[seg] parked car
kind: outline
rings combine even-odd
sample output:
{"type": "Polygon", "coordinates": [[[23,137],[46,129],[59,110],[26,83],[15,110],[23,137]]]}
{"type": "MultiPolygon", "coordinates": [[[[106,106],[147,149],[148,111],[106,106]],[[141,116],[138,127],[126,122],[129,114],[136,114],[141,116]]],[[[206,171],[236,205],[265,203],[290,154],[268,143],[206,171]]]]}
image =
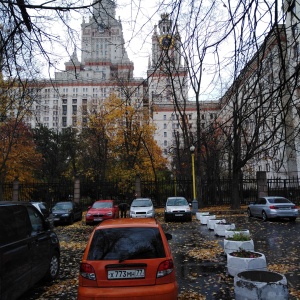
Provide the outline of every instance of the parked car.
{"type": "Polygon", "coordinates": [[[63,223],[73,224],[74,222],[75,221],[82,220],[82,209],[80,205],[78,203],[70,201],[67,201],[63,202],[58,202],[53,206],[52,211],[54,224],[63,223]]]}
{"type": "Polygon", "coordinates": [[[97,202],[96,200],[92,206],[88,208],[88,210],[86,214],[86,223],[87,225],[92,224],[103,221],[103,220],[110,219],[118,218],[119,216],[119,209],[118,205],[115,204],[114,200],[98,200],[97,202]]]}
{"type": "Polygon", "coordinates": [[[189,203],[188,202],[184,197],[168,197],[166,203],[164,213],[164,218],[166,222],[173,220],[180,220],[191,221],[192,219],[192,214],[189,203]]]}
{"type": "Polygon", "coordinates": [[[169,234],[165,234],[162,229],[161,225],[154,219],[150,218],[146,219],[140,219],[121,218],[114,220],[106,220],[96,227],[91,235],[84,253],[80,267],[78,296],[77,300],[118,299],[166,300],[177,299],[178,293],[178,285],[176,281],[173,259],[167,240],[173,237],[169,234]]]}
{"type": "Polygon", "coordinates": [[[29,202],[18,202],[0,201],[0,226],[1,230],[0,237],[0,300],[12,300],[16,299],[42,279],[51,280],[55,279],[58,275],[60,266],[60,247],[58,238],[54,231],[50,230],[50,224],[45,219],[43,215],[29,202]]]}
{"type": "Polygon", "coordinates": [[[47,203],[45,202],[39,202],[31,201],[30,203],[34,206],[42,213],[45,218],[45,219],[49,221],[52,226],[53,224],[53,216],[49,207],[47,203]]]}
{"type": "Polygon", "coordinates": [[[249,217],[261,217],[265,221],[269,219],[280,218],[288,218],[294,222],[299,215],[299,211],[296,205],[289,200],[283,197],[275,196],[269,196],[267,197],[263,197],[259,198],[256,202],[252,203],[248,206],[247,211],[249,217]]]}
{"type": "Polygon", "coordinates": [[[137,198],[132,201],[129,214],[131,218],[154,218],[155,216],[155,211],[153,203],[151,199],[149,198],[137,198]]]}

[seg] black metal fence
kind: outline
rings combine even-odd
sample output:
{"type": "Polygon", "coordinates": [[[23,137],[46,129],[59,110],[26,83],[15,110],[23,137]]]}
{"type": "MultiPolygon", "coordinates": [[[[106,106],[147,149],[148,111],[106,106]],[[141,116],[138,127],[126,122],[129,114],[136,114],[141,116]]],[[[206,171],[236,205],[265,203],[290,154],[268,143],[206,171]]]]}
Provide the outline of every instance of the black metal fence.
{"type": "MultiPolygon", "coordinates": [[[[125,184],[120,181],[108,182],[109,181],[95,182],[87,180],[80,180],[80,192],[82,205],[86,207],[92,204],[95,199],[114,199],[118,202],[126,202],[130,203],[135,196],[135,181],[129,182],[125,184]]],[[[18,192],[20,201],[45,201],[51,206],[56,202],[72,198],[74,193],[74,181],[61,180],[57,182],[47,183],[20,183],[18,192]]],[[[153,200],[156,207],[163,207],[168,196],[185,196],[190,202],[193,198],[192,185],[192,180],[171,180],[149,181],[141,180],[141,193],[142,197],[149,197],[153,200]]],[[[197,199],[199,203],[199,207],[213,206],[227,204],[231,204],[231,195],[232,189],[231,184],[231,180],[226,178],[212,181],[204,181],[197,185],[197,199]]],[[[285,196],[298,205],[300,204],[300,182],[297,177],[292,179],[270,179],[267,181],[268,185],[268,194],[285,196]]],[[[257,199],[257,179],[243,179],[240,183],[240,200],[241,204],[247,204],[257,199]]],[[[13,183],[2,185],[2,196],[3,200],[11,200],[13,192],[13,183]]]]}

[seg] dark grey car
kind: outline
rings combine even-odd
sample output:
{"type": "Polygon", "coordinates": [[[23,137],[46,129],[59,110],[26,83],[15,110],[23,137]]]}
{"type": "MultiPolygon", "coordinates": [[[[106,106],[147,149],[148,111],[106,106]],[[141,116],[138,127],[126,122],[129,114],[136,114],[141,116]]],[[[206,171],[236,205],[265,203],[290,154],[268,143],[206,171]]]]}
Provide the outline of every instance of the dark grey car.
{"type": "Polygon", "coordinates": [[[247,212],[249,217],[253,216],[262,218],[265,221],[269,219],[282,218],[288,218],[294,222],[299,215],[299,211],[296,205],[289,200],[283,197],[275,196],[268,196],[259,198],[256,202],[252,203],[248,206],[247,212]]]}
{"type": "Polygon", "coordinates": [[[60,264],[60,247],[58,237],[50,228],[49,222],[46,221],[44,217],[32,204],[24,202],[18,202],[0,201],[0,300],[12,300],[16,299],[42,279],[53,280],[58,276],[60,264]]]}
{"type": "Polygon", "coordinates": [[[73,224],[74,221],[82,220],[82,209],[80,205],[78,203],[70,201],[65,201],[63,202],[58,202],[54,205],[52,209],[53,219],[54,224],[60,223],[64,223],[73,224]]]}

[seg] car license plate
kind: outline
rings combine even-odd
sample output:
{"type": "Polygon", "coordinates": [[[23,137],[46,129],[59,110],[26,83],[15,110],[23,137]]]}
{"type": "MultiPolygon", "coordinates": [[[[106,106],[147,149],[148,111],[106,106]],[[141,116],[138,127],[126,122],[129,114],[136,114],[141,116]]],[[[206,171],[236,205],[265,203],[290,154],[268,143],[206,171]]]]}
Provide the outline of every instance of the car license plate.
{"type": "Polygon", "coordinates": [[[102,221],[102,218],[94,218],[94,221],[102,221]]]}
{"type": "Polygon", "coordinates": [[[108,273],[108,279],[124,279],[141,278],[145,278],[145,270],[143,269],[130,269],[128,270],[109,270],[108,273]]]}
{"type": "Polygon", "coordinates": [[[183,216],[183,214],[176,214],[174,215],[178,217],[183,216]]]}

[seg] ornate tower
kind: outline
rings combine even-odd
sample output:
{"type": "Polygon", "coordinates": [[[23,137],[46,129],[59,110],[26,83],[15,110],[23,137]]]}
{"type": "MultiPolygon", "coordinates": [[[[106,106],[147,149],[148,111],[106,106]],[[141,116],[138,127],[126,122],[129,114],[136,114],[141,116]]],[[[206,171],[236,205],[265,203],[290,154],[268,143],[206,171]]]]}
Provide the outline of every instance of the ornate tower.
{"type": "Polygon", "coordinates": [[[168,14],[162,14],[159,23],[154,28],[154,32],[152,36],[152,57],[149,63],[147,74],[148,76],[150,106],[162,103],[165,104],[174,104],[174,99],[180,102],[187,98],[187,88],[186,79],[187,73],[186,68],[183,67],[181,61],[182,54],[181,49],[181,39],[176,24],[174,27],[173,23],[168,14]]]}

